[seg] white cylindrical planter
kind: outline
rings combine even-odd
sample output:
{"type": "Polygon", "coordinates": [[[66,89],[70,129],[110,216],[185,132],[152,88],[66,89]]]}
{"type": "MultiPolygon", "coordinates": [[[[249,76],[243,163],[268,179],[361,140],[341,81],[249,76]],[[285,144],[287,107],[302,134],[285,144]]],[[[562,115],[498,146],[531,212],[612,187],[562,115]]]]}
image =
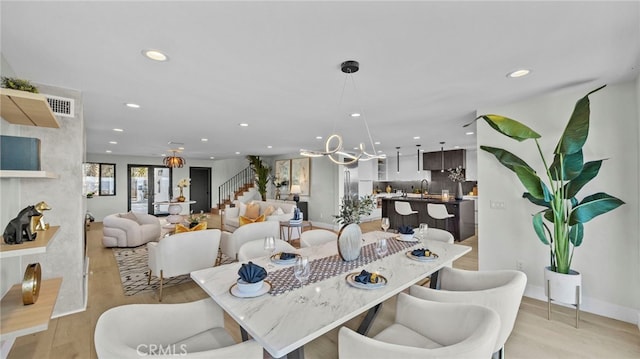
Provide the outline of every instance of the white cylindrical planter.
{"type": "Polygon", "coordinates": [[[582,282],[581,273],[570,269],[569,274],[559,273],[552,271],[550,267],[545,267],[544,272],[544,280],[545,294],[548,299],[548,320],[551,316],[551,300],[567,304],[574,305],[576,308],[576,328],[578,327],[579,315],[579,310],[582,299],[582,282]]]}

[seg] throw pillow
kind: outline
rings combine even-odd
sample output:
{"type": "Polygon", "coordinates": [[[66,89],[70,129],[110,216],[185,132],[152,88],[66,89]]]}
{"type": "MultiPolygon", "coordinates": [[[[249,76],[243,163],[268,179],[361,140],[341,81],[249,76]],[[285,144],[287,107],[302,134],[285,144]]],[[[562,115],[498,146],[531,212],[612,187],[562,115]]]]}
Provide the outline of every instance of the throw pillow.
{"type": "Polygon", "coordinates": [[[125,213],[121,214],[119,214],[119,217],[122,218],[128,219],[133,221],[139,224],[140,224],[137,218],[134,213],[130,211],[130,212],[125,213]]]}
{"type": "Polygon", "coordinates": [[[240,201],[235,201],[235,206],[238,207],[239,207],[239,216],[245,216],[246,208],[247,208],[246,204],[240,201]]]}
{"type": "Polygon", "coordinates": [[[263,215],[261,215],[256,218],[257,219],[252,219],[244,216],[240,216],[239,219],[239,226],[241,226],[247,224],[260,222],[264,222],[265,218],[265,216],[263,215]]]}
{"type": "Polygon", "coordinates": [[[265,209],[264,214],[264,216],[267,217],[273,214],[276,210],[274,206],[270,205],[265,209]]]}
{"type": "Polygon", "coordinates": [[[252,219],[257,219],[260,214],[260,205],[257,203],[251,203],[246,206],[246,211],[244,215],[246,217],[252,219]]]}
{"type": "Polygon", "coordinates": [[[181,224],[176,224],[175,232],[176,234],[185,232],[189,232],[202,230],[206,230],[207,228],[207,222],[202,222],[192,228],[188,228],[188,227],[181,224]]]}

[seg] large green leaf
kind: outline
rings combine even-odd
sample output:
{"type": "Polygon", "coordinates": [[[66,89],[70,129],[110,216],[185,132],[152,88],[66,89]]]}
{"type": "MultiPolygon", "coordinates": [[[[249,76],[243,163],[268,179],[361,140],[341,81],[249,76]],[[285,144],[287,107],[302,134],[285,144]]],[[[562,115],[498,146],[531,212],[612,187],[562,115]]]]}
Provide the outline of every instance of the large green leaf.
{"type": "Polygon", "coordinates": [[[528,192],[524,192],[526,193],[523,193],[522,197],[527,199],[534,204],[541,206],[548,207],[546,208],[551,208],[551,206],[550,201],[546,201],[543,199],[538,199],[533,196],[528,192]]]}
{"type": "Polygon", "coordinates": [[[585,163],[581,172],[578,176],[574,178],[569,182],[565,184],[565,198],[571,198],[575,197],[580,190],[590,181],[597,176],[601,167],[603,160],[599,160],[595,161],[592,161],[585,163]]]}
{"type": "Polygon", "coordinates": [[[578,223],[585,223],[597,216],[608,212],[626,203],[619,199],[602,192],[584,198],[571,212],[569,216],[569,225],[572,226],[578,223]]]}
{"type": "Polygon", "coordinates": [[[525,125],[515,120],[503,116],[493,114],[485,115],[479,116],[479,118],[483,118],[490,126],[500,133],[521,142],[527,139],[536,139],[541,137],[540,135],[525,125]]]}
{"type": "Polygon", "coordinates": [[[582,149],[578,151],[568,155],[563,155],[557,154],[554,156],[554,160],[549,169],[551,175],[553,180],[571,180],[578,176],[581,172],[583,168],[583,154],[582,149]],[[563,162],[562,169],[565,171],[561,178],[557,175],[561,173],[560,159],[562,156],[564,164],[563,162]]]}
{"type": "Polygon", "coordinates": [[[577,223],[576,225],[572,226],[571,227],[569,233],[569,239],[573,246],[576,247],[580,246],[582,242],[584,234],[584,227],[582,223],[577,223]]]}
{"type": "Polygon", "coordinates": [[[544,211],[544,218],[551,222],[554,222],[554,213],[552,209],[547,209],[549,210],[544,211]]]}
{"type": "Polygon", "coordinates": [[[543,200],[547,202],[551,201],[551,193],[546,185],[536,174],[530,167],[518,166],[514,166],[514,170],[521,182],[532,196],[537,199],[543,200]]]}
{"type": "Polygon", "coordinates": [[[570,119],[553,153],[572,154],[582,149],[583,146],[587,139],[589,128],[590,106],[589,95],[605,87],[605,85],[590,92],[581,99],[577,101],[570,119]]]}
{"type": "Polygon", "coordinates": [[[499,161],[502,164],[509,169],[515,172],[514,166],[520,166],[524,167],[531,168],[527,163],[515,155],[508,151],[503,149],[487,146],[480,146],[481,149],[494,155],[499,161]]]}
{"type": "Polygon", "coordinates": [[[548,246],[550,243],[545,232],[544,224],[542,214],[543,216],[543,212],[537,212],[533,217],[533,226],[536,233],[541,242],[548,246]]]}

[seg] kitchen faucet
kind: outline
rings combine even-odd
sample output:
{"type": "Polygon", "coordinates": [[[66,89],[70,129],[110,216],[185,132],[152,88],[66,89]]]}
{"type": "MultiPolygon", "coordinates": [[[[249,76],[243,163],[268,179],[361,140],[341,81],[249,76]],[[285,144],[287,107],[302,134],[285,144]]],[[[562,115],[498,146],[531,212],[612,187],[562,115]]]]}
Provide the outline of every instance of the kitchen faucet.
{"type": "Polygon", "coordinates": [[[423,183],[426,183],[426,187],[428,188],[428,181],[426,179],[422,179],[420,183],[420,189],[421,199],[424,199],[424,196],[423,183]]]}

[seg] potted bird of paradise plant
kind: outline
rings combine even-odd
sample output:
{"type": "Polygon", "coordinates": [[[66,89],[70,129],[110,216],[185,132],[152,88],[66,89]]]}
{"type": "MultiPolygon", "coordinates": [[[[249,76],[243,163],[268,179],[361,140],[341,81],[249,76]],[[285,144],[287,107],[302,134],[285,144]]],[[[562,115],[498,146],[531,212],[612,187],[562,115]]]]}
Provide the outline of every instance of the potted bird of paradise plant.
{"type": "Polygon", "coordinates": [[[522,196],[534,204],[544,207],[534,215],[532,220],[534,231],[541,242],[549,247],[550,257],[550,265],[545,268],[545,292],[548,298],[571,304],[579,304],[581,296],[581,284],[568,288],[550,282],[556,278],[569,275],[574,277],[574,282],[580,282],[580,273],[571,268],[574,250],[582,244],[585,223],[624,204],[622,200],[603,192],[588,195],[579,200],[576,195],[588,183],[598,175],[603,160],[584,162],[582,149],[589,133],[590,105],[589,96],[606,86],[603,86],[592,91],[577,101],[572,114],[553,152],[554,157],[550,165],[545,158],[538,140],[542,136],[520,122],[500,115],[490,114],[478,116],[476,120],[483,119],[496,131],[517,141],[533,140],[546,172],[541,176],[523,160],[507,150],[488,146],[480,146],[481,149],[494,155],[502,165],[514,172],[527,191],[522,196]],[[553,289],[553,297],[548,293],[553,289]]]}

